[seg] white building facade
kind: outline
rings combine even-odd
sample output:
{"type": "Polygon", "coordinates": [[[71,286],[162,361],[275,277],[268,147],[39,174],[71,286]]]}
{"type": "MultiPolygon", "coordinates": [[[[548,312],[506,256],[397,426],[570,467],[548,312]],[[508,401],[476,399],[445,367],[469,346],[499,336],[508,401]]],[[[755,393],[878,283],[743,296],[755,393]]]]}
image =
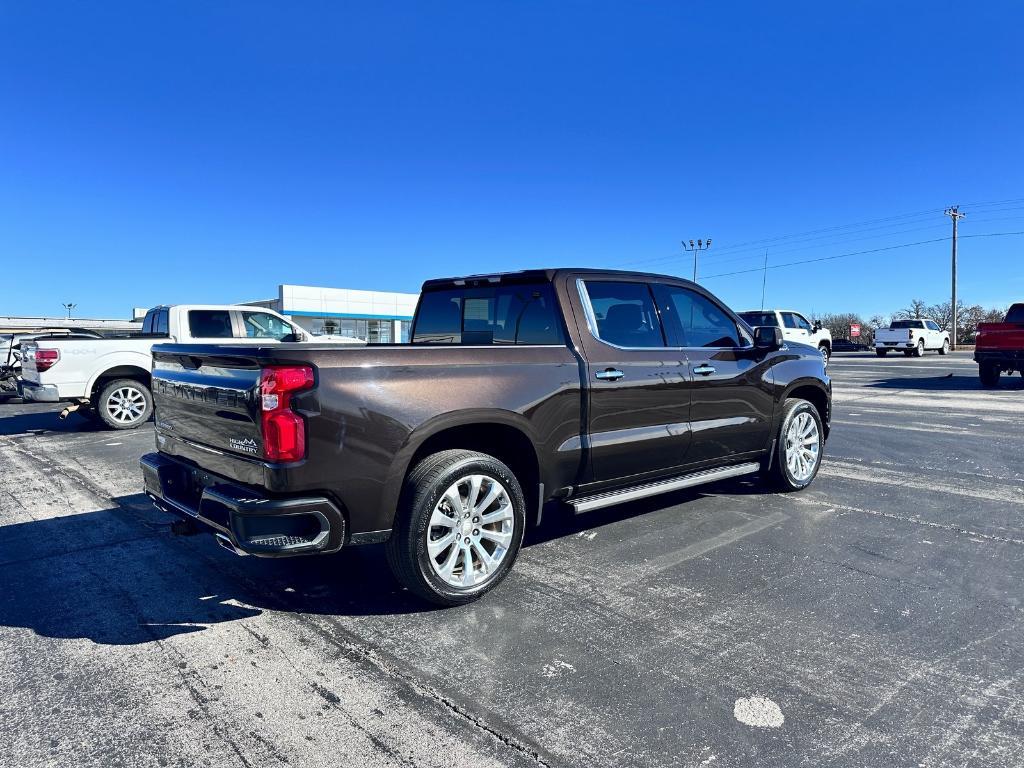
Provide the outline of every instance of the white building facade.
{"type": "Polygon", "coordinates": [[[355,338],[374,343],[408,342],[411,323],[419,294],[291,285],[279,285],[277,299],[246,303],[268,307],[291,319],[296,324],[315,335],[330,334],[355,338]]]}

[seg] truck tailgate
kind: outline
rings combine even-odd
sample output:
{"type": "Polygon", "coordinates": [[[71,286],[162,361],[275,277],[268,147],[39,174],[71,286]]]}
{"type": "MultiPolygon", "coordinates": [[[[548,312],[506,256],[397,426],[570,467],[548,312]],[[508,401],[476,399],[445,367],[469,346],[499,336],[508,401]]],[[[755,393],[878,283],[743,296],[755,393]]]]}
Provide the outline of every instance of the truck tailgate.
{"type": "Polygon", "coordinates": [[[977,350],[989,349],[994,350],[1024,350],[1024,324],[1012,323],[983,323],[978,326],[976,345],[977,350]]]}
{"type": "Polygon", "coordinates": [[[169,345],[155,348],[153,356],[152,392],[156,409],[156,426],[159,434],[240,456],[259,458],[263,452],[263,438],[261,433],[259,392],[261,365],[256,355],[205,350],[195,347],[180,347],[180,352],[169,345]]]}

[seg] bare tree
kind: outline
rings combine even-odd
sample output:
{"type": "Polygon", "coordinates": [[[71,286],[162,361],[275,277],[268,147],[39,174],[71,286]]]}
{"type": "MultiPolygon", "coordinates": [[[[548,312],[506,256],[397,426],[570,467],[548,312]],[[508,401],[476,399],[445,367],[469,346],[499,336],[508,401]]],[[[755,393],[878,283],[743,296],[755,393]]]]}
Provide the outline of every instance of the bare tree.
{"type": "Polygon", "coordinates": [[[913,299],[908,307],[901,309],[894,313],[893,317],[899,319],[920,319],[926,316],[928,306],[922,299],[913,299]]]}

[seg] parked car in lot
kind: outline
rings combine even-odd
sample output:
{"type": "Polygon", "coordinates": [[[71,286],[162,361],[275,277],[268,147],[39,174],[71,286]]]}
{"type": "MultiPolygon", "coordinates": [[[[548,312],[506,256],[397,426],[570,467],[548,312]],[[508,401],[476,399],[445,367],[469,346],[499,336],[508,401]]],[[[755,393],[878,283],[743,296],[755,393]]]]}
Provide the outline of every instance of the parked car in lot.
{"type": "Polygon", "coordinates": [[[818,471],[830,422],[831,383],[816,347],[784,341],[779,326],[752,329],[705,289],[682,279],[638,273],[560,269],[427,281],[413,320],[411,342],[342,349],[325,345],[161,344],[153,348],[157,451],[141,458],[146,490],[160,508],[184,518],[184,527],[213,533],[232,552],[270,557],[332,552],[352,545],[386,541],[389,562],[400,581],[416,594],[440,604],[464,603],[491,589],[508,573],[517,555],[528,519],[539,522],[545,502],[556,500],[581,513],[704,483],[761,472],[775,488],[791,491],[809,486],[818,471]]]}
{"type": "Polygon", "coordinates": [[[940,355],[948,354],[950,347],[949,333],[942,330],[936,322],[930,319],[921,319],[892,320],[888,328],[875,330],[875,349],[878,356],[883,357],[890,351],[903,351],[905,355],[921,357],[928,350],[938,351],[940,355]]]}
{"type": "Polygon", "coordinates": [[[850,340],[845,339],[833,339],[832,344],[832,352],[867,352],[871,349],[868,345],[850,340]]]}
{"type": "Polygon", "coordinates": [[[976,338],[974,359],[979,365],[979,375],[982,385],[990,388],[998,385],[1001,373],[1011,373],[1016,371],[1024,375],[1024,303],[1018,303],[1011,306],[1003,323],[982,323],[978,325],[976,338]]]}
{"type": "Polygon", "coordinates": [[[151,350],[154,344],[164,341],[216,343],[227,340],[240,344],[279,342],[284,339],[301,340],[306,338],[303,331],[272,310],[228,305],[176,305],[155,307],[147,312],[142,325],[142,335],[81,339],[48,338],[24,344],[21,392],[23,399],[39,402],[73,402],[88,415],[94,415],[113,429],[136,428],[152,415],[151,375],[151,350]]]}
{"type": "Polygon", "coordinates": [[[775,326],[782,329],[783,338],[787,341],[792,341],[816,347],[827,361],[833,350],[831,332],[817,323],[813,323],[800,313],[790,310],[775,309],[771,310],[743,311],[738,314],[751,328],[762,326],[775,326]]]}

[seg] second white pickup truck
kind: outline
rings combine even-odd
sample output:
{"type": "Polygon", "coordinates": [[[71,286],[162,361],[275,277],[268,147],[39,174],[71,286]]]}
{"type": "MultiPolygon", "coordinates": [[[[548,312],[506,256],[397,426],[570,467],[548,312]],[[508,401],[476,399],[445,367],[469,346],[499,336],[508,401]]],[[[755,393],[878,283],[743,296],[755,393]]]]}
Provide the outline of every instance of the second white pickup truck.
{"type": "Polygon", "coordinates": [[[236,305],[176,305],[155,307],[146,313],[140,336],[87,339],[46,339],[23,345],[21,395],[27,401],[74,403],[69,409],[97,418],[113,429],[129,429],[137,427],[149,419],[154,407],[150,387],[152,363],[151,348],[156,343],[204,343],[261,344],[308,340],[305,332],[272,310],[236,305]]]}
{"type": "Polygon", "coordinates": [[[942,330],[935,321],[926,318],[916,319],[893,320],[887,328],[877,330],[875,334],[875,349],[878,356],[883,357],[891,350],[903,351],[906,356],[923,356],[926,350],[937,350],[941,356],[947,354],[950,349],[950,340],[949,333],[942,330]]]}
{"type": "Polygon", "coordinates": [[[778,309],[739,311],[739,316],[752,328],[760,326],[775,326],[781,328],[784,339],[816,347],[827,362],[832,352],[832,333],[818,323],[813,323],[800,313],[792,310],[778,309]]]}

